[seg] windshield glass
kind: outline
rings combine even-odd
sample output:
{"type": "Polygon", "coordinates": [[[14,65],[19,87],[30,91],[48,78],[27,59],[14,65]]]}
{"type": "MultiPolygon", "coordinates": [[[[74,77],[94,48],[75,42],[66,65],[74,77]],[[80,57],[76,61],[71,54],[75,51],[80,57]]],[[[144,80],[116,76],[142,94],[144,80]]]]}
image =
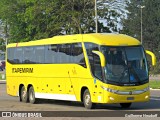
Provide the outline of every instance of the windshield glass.
{"type": "Polygon", "coordinates": [[[105,78],[106,82],[111,84],[128,85],[132,85],[143,84],[147,82],[148,82],[148,74],[147,63],[143,48],[141,46],[133,47],[110,47],[102,46],[101,49],[105,56],[106,60],[106,67],[104,68],[105,74],[105,78]]]}

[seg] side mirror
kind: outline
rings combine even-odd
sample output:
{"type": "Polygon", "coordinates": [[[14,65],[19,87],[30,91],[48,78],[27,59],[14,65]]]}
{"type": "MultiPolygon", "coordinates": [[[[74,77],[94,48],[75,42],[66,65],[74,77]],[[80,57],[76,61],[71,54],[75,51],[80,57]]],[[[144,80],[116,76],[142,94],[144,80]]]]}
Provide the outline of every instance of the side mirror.
{"type": "Polygon", "coordinates": [[[99,51],[97,51],[93,50],[92,52],[100,57],[101,67],[105,67],[105,56],[99,51]]]}
{"type": "Polygon", "coordinates": [[[145,50],[147,54],[151,56],[152,61],[152,65],[155,66],[156,64],[156,57],[153,52],[146,50],[145,50]]]}

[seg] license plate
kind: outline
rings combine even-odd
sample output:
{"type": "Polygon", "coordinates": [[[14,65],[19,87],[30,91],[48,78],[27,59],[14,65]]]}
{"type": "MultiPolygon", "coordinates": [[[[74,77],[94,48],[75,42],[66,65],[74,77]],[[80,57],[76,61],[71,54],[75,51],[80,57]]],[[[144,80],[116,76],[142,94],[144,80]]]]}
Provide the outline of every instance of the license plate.
{"type": "Polygon", "coordinates": [[[134,100],[134,97],[127,97],[127,100],[134,100]]]}

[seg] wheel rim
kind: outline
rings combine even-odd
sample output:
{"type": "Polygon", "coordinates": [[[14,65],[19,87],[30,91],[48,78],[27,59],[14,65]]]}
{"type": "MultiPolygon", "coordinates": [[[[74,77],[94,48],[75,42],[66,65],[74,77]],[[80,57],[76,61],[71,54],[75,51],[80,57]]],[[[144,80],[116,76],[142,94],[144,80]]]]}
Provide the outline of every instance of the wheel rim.
{"type": "Polygon", "coordinates": [[[25,100],[26,96],[26,92],[23,88],[22,92],[22,96],[21,94],[23,100],[25,100]]]}
{"type": "Polygon", "coordinates": [[[30,92],[30,99],[32,102],[33,98],[33,92],[30,92]]]}
{"type": "Polygon", "coordinates": [[[88,105],[90,104],[90,96],[91,95],[87,94],[85,96],[85,104],[88,105]]]}

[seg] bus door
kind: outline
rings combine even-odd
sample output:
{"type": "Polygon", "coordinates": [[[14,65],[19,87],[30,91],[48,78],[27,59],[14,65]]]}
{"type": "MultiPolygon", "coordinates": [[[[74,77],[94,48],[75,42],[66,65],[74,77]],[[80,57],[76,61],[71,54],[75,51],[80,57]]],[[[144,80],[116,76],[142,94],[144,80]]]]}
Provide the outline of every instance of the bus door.
{"type": "Polygon", "coordinates": [[[70,79],[67,84],[66,88],[67,88],[70,94],[76,94],[76,96],[79,96],[80,92],[79,92],[83,83],[84,82],[80,82],[85,76],[85,71],[86,67],[84,55],[82,47],[82,44],[80,43],[73,43],[71,46],[71,52],[70,59],[71,63],[68,68],[68,75],[70,79]]]}
{"type": "Polygon", "coordinates": [[[79,69],[78,71],[77,64],[79,62],[77,62],[79,58],[78,56],[79,54],[79,47],[82,46],[78,43],[74,43],[70,45],[70,57],[69,57],[71,64],[69,64],[68,69],[68,75],[69,79],[67,81],[66,86],[66,90],[67,94],[74,94],[75,96],[75,91],[73,90],[77,88],[78,80],[78,76],[77,76],[79,69]]]}
{"type": "Polygon", "coordinates": [[[94,54],[93,53],[93,58],[92,62],[90,58],[90,60],[91,70],[94,77],[92,78],[94,79],[93,82],[94,82],[93,89],[93,94],[95,98],[95,102],[101,103],[102,101],[103,103],[103,89],[101,87],[103,83],[102,82],[103,79],[102,74],[102,68],[100,62],[100,57],[98,55],[94,54]]]}

